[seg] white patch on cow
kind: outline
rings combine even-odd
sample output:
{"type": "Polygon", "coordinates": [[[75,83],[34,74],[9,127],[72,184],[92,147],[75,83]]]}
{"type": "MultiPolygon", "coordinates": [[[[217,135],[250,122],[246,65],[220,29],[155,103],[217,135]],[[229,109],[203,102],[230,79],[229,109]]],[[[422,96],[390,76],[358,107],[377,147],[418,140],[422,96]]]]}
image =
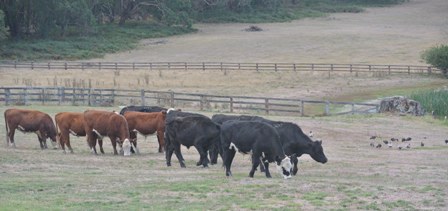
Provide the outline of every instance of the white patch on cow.
{"type": "Polygon", "coordinates": [[[96,135],[97,133],[98,139],[103,139],[103,136],[95,129],[92,130],[96,135]]]}
{"type": "Polygon", "coordinates": [[[131,148],[132,146],[130,141],[128,140],[130,139],[126,139],[123,141],[123,145],[122,147],[124,155],[125,156],[130,156],[131,154],[131,148]]]}
{"type": "Polygon", "coordinates": [[[280,165],[277,165],[277,170],[280,171],[280,172],[284,178],[285,179],[291,178],[291,175],[292,165],[291,161],[289,157],[285,157],[281,162],[280,165]],[[286,171],[290,173],[286,174],[283,172],[286,171]]]}
{"type": "Polygon", "coordinates": [[[78,134],[73,131],[74,130],[69,129],[70,134],[74,135],[75,136],[79,137],[78,134]]]}
{"type": "Polygon", "coordinates": [[[173,108],[169,108],[166,113],[168,114],[169,112],[177,110],[173,108]]]}
{"type": "Polygon", "coordinates": [[[21,133],[26,133],[25,128],[23,126],[19,125],[18,126],[19,131],[23,132],[21,133]]]}
{"type": "Polygon", "coordinates": [[[231,142],[229,148],[230,149],[232,149],[236,151],[240,151],[239,150],[234,143],[231,142]]]}

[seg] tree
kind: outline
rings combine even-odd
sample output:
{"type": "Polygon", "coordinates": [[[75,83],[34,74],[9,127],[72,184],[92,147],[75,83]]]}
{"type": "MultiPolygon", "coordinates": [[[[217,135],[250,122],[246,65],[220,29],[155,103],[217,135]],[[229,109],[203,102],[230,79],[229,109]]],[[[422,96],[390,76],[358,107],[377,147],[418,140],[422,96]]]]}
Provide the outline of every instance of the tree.
{"type": "Polygon", "coordinates": [[[430,64],[442,70],[443,74],[448,78],[448,45],[442,45],[434,47],[433,47],[427,50],[422,54],[422,58],[426,61],[426,63],[430,64]]]}
{"type": "Polygon", "coordinates": [[[0,40],[7,38],[8,32],[7,34],[7,30],[4,20],[4,14],[2,10],[0,10],[0,40]]]}

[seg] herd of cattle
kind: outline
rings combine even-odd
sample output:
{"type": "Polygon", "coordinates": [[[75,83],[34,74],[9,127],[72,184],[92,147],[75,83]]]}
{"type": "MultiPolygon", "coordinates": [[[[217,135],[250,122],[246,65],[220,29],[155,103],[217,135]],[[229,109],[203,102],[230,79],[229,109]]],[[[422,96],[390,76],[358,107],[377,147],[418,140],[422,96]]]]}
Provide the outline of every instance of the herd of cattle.
{"type": "Polygon", "coordinates": [[[298,157],[304,154],[308,154],[317,162],[326,163],[327,159],[322,148],[322,141],[314,141],[302,131],[298,125],[290,122],[273,121],[257,116],[216,114],[210,118],[201,114],[185,112],[173,109],[167,109],[156,106],[127,106],[118,113],[109,111],[87,110],[83,112],[62,112],[55,115],[55,124],[48,114],[38,111],[12,108],[4,111],[7,146],[15,147],[14,135],[16,129],[22,132],[33,132],[37,134],[41,149],[47,148],[46,140],[50,137],[53,147],[60,146],[65,153],[67,148],[72,153],[74,152],[70,144],[70,134],[77,136],[86,136],[88,145],[93,154],[97,154],[96,147],[97,143],[103,155],[103,137],[109,137],[113,146],[114,154],[118,154],[116,146],[120,146],[120,153],[126,156],[139,152],[137,145],[137,133],[146,136],[156,134],[159,144],[158,152],[165,153],[167,166],[171,166],[171,158],[174,152],[182,168],[186,166],[181,151],[181,145],[188,148],[194,145],[200,156],[197,165],[207,167],[209,162],[216,165],[219,155],[222,159],[227,176],[231,176],[231,165],[236,152],[251,154],[252,166],[249,176],[252,177],[258,166],[265,171],[266,177],[271,177],[269,170],[269,163],[275,163],[285,179],[297,173],[298,157]]]}

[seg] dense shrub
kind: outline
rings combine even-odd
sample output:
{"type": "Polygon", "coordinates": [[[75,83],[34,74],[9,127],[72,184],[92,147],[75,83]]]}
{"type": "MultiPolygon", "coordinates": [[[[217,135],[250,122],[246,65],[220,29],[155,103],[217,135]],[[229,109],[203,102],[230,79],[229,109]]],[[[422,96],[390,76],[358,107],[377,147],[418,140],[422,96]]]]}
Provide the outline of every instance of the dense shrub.
{"type": "Polygon", "coordinates": [[[441,46],[437,46],[425,51],[422,55],[422,57],[427,63],[432,65],[442,70],[443,74],[448,78],[448,45],[439,45],[441,46]]]}

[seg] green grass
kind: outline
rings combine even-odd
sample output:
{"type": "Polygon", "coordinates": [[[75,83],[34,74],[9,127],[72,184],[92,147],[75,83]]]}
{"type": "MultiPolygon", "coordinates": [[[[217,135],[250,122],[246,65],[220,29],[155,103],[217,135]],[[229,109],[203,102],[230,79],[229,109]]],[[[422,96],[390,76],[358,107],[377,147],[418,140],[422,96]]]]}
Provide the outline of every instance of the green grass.
{"type": "Polygon", "coordinates": [[[437,90],[421,91],[412,93],[409,97],[421,103],[425,110],[430,113],[434,110],[434,115],[441,117],[443,117],[448,116],[448,89],[445,89],[441,90],[437,90]]]}
{"type": "Polygon", "coordinates": [[[193,32],[197,30],[193,29],[173,26],[173,27],[155,24],[129,23],[124,26],[120,26],[113,24],[98,26],[95,33],[87,36],[75,37],[67,37],[63,39],[36,39],[15,41],[13,40],[5,40],[1,43],[0,54],[0,59],[17,60],[69,60],[95,58],[104,56],[107,53],[111,53],[128,50],[135,48],[139,40],[149,38],[163,37],[193,32]]]}

